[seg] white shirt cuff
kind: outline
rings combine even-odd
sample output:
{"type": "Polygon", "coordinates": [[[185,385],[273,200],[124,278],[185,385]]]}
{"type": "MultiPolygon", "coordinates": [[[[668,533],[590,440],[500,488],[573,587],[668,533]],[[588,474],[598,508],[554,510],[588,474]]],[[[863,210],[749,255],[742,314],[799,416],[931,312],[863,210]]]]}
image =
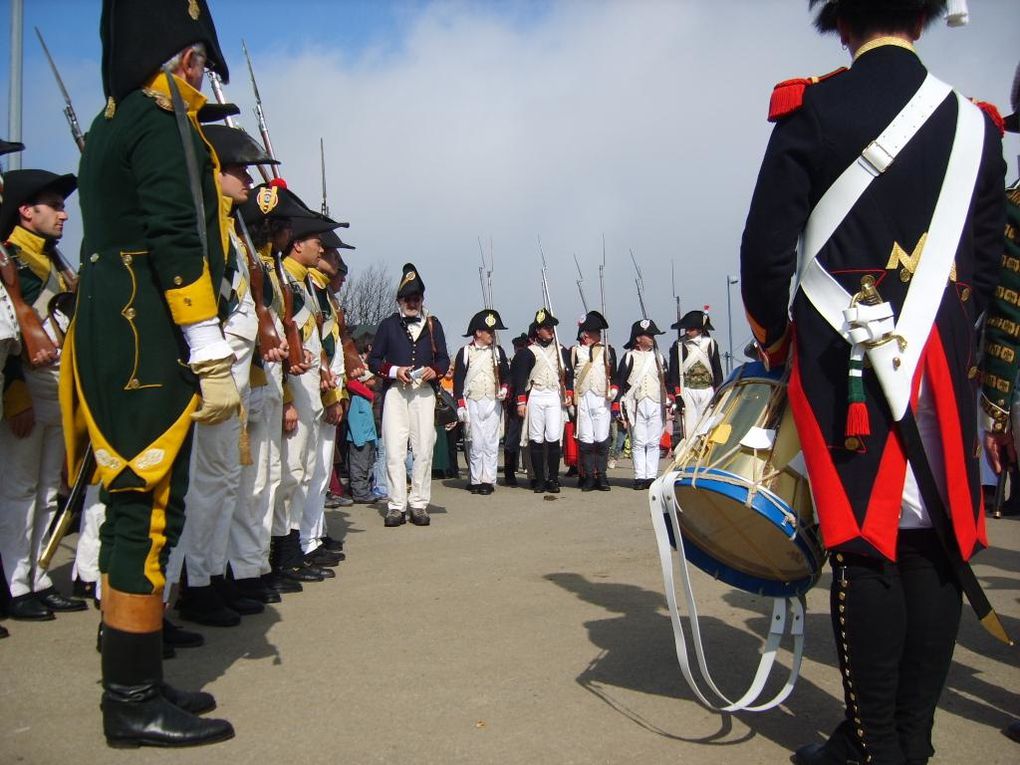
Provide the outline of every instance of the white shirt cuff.
{"type": "Polygon", "coordinates": [[[234,352],[225,339],[218,319],[209,319],[180,326],[190,350],[189,364],[234,357],[234,352]]]}

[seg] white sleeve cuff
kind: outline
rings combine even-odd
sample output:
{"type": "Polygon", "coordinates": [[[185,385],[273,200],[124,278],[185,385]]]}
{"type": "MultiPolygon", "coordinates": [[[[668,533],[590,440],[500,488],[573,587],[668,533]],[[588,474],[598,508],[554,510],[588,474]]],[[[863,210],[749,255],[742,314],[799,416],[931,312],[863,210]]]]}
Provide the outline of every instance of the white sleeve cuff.
{"type": "Polygon", "coordinates": [[[388,375],[389,379],[397,379],[398,372],[400,367],[396,365],[392,365],[389,370],[388,375]]]}
{"type": "Polygon", "coordinates": [[[213,318],[180,326],[190,350],[189,364],[234,357],[234,352],[225,339],[218,319],[213,318]]]}

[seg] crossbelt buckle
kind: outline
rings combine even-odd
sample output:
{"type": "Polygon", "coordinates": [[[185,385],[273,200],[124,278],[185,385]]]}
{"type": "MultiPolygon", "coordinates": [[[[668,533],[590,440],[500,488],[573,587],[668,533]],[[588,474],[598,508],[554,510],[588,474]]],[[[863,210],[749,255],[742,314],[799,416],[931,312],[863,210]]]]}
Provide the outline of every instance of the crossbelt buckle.
{"type": "Polygon", "coordinates": [[[875,177],[881,174],[891,165],[894,160],[894,156],[874,140],[864,149],[859,159],[864,168],[875,177]]]}

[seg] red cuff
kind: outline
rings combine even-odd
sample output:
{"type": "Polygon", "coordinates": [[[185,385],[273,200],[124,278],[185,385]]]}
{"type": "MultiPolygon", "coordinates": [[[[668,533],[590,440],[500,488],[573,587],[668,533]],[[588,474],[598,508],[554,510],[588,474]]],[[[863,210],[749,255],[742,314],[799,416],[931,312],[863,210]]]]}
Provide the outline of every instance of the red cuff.
{"type": "Polygon", "coordinates": [[[611,406],[611,411],[615,413],[619,412],[621,407],[619,402],[613,402],[611,406]]]}
{"type": "Polygon", "coordinates": [[[458,406],[462,408],[466,408],[466,403],[464,398],[460,398],[459,400],[458,398],[458,406]]]}
{"type": "Polygon", "coordinates": [[[519,395],[517,398],[517,403],[519,406],[522,405],[526,405],[527,403],[527,396],[525,395],[519,395]]]}
{"type": "Polygon", "coordinates": [[[394,365],[388,362],[383,362],[380,368],[380,375],[383,377],[390,377],[390,372],[394,365]]]}

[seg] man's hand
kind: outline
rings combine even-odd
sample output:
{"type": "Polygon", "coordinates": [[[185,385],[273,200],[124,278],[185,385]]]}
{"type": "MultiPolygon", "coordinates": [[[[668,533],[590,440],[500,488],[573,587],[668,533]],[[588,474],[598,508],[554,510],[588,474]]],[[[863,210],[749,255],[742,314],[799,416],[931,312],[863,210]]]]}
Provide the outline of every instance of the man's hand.
{"type": "Polygon", "coordinates": [[[423,382],[427,382],[436,379],[437,375],[435,371],[432,367],[425,367],[422,374],[421,379],[423,382]]]}
{"type": "Polygon", "coordinates": [[[517,404],[517,412],[518,416],[522,418],[525,417],[527,409],[526,404],[517,404]]]}
{"type": "Polygon", "coordinates": [[[59,350],[55,347],[51,345],[47,347],[37,350],[30,360],[31,367],[38,368],[48,366],[53,364],[59,359],[59,350]]]}
{"type": "Polygon", "coordinates": [[[16,438],[23,439],[30,435],[35,425],[34,412],[34,408],[30,407],[21,412],[8,418],[7,421],[12,433],[16,438]]]}
{"type": "Polygon", "coordinates": [[[1001,433],[985,431],[984,438],[984,447],[989,464],[997,475],[1001,473],[1003,468],[1008,468],[1017,463],[1017,453],[1012,433],[1001,433]]]}
{"type": "Polygon", "coordinates": [[[365,373],[367,369],[363,366],[358,366],[351,370],[348,376],[349,379],[360,379],[365,373]]]}
{"type": "Polygon", "coordinates": [[[292,435],[296,430],[298,423],[298,414],[296,408],[293,403],[285,403],[283,406],[283,432],[288,435],[292,435]]]}
{"type": "Polygon", "coordinates": [[[218,424],[225,421],[239,413],[241,406],[241,399],[231,372],[233,357],[195,363],[190,365],[193,371],[198,375],[201,394],[201,407],[191,415],[191,420],[208,425],[218,424]]]}
{"type": "Polygon", "coordinates": [[[288,357],[289,353],[289,347],[285,339],[281,338],[278,346],[262,352],[262,357],[264,361],[277,363],[285,361],[288,357]]]}
{"type": "Polygon", "coordinates": [[[338,425],[341,419],[342,411],[339,401],[326,407],[323,417],[324,421],[328,424],[334,426],[338,425]]]}
{"type": "Polygon", "coordinates": [[[462,423],[466,423],[468,418],[468,413],[466,407],[458,407],[457,412],[457,416],[458,420],[462,423]]]}
{"type": "Polygon", "coordinates": [[[320,369],[320,392],[326,392],[337,387],[339,383],[338,377],[334,374],[332,370],[327,367],[322,366],[320,369]]]}
{"type": "Polygon", "coordinates": [[[400,382],[406,384],[411,384],[411,379],[409,375],[410,367],[402,366],[397,369],[396,379],[400,382]]]}
{"type": "Polygon", "coordinates": [[[315,359],[312,353],[306,349],[303,349],[303,362],[300,364],[291,365],[290,372],[293,375],[301,375],[311,369],[315,362],[315,359]]]}

